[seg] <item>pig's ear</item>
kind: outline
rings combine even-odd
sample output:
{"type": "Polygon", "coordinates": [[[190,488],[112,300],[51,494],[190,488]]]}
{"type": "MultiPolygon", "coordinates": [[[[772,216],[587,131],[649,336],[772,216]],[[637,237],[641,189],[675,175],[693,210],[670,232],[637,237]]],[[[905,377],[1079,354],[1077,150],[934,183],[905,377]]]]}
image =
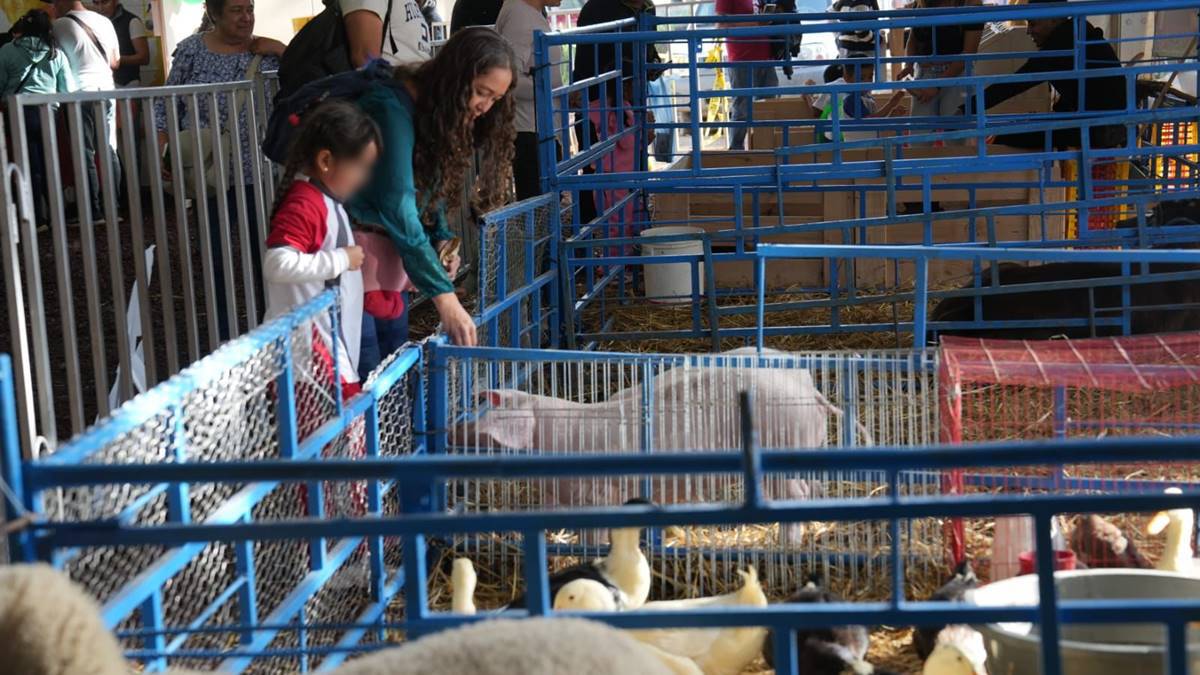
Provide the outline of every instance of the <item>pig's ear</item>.
{"type": "Polygon", "coordinates": [[[516,410],[494,409],[485,413],[476,425],[476,432],[482,436],[488,437],[501,446],[511,449],[532,449],[535,430],[535,420],[531,410],[516,410]]]}
{"type": "Polygon", "coordinates": [[[513,449],[531,449],[534,443],[535,421],[533,410],[527,406],[521,404],[521,399],[507,396],[497,391],[489,390],[481,393],[480,398],[492,407],[483,413],[475,425],[475,432],[481,436],[489,438],[502,447],[513,449]]]}

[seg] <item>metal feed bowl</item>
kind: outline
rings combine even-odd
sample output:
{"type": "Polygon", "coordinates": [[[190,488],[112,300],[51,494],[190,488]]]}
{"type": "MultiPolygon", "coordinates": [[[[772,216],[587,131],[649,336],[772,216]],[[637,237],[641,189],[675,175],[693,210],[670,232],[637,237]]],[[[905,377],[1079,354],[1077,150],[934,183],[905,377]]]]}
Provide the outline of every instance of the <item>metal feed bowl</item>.
{"type": "MultiPolygon", "coordinates": [[[[1062,675],[1160,675],[1164,672],[1166,632],[1162,624],[1062,624],[1061,635],[1062,675]]],[[[1200,597],[1200,578],[1165,572],[1125,569],[1056,572],[1059,600],[1164,600],[1200,597]]],[[[976,627],[982,633],[988,652],[988,669],[990,673],[1040,673],[1038,626],[1027,623],[993,623],[976,627]]],[[[968,601],[976,606],[995,607],[1038,604],[1037,575],[1025,575],[990,584],[975,590],[968,597],[968,601]]],[[[1188,630],[1190,672],[1200,672],[1200,630],[1188,630]]]]}

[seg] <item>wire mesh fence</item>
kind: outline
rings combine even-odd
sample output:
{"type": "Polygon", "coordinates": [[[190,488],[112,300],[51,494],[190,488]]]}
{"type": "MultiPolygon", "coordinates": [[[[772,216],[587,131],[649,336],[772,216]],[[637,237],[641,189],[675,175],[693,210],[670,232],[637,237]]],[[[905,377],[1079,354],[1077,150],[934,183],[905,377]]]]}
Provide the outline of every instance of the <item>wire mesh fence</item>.
{"type": "Polygon", "coordinates": [[[559,230],[560,209],[557,195],[541,195],[494,211],[484,216],[480,230],[478,300],[476,311],[479,345],[520,348],[537,347],[556,338],[557,267],[554,263],[554,248],[559,230]]]}
{"type": "MultiPolygon", "coordinates": [[[[1037,342],[947,338],[943,341],[941,368],[941,442],[968,443],[1017,440],[1124,437],[1158,438],[1195,435],[1200,425],[1200,337],[1193,333],[1037,342]]],[[[1000,467],[984,472],[949,471],[946,489],[956,493],[1024,494],[1041,493],[1161,493],[1165,488],[1200,483],[1200,461],[1073,464],[1069,462],[1038,467],[1000,467]]],[[[1128,542],[1127,547],[1157,552],[1162,543],[1147,533],[1145,521],[1120,516],[1114,522],[1115,533],[1106,544],[1098,534],[1076,542],[1075,555],[1088,567],[1149,567],[1145,559],[1130,555],[1115,539],[1128,542]]],[[[999,577],[1012,575],[1017,562],[986,548],[970,534],[991,529],[989,522],[957,521],[947,543],[954,558],[991,558],[999,577]]],[[[1078,528],[1107,529],[1085,516],[1062,524],[1064,532],[1078,528]]]]}
{"type": "MultiPolygon", "coordinates": [[[[400,566],[398,538],[337,537],[324,539],[210,543],[181,546],[98,546],[59,551],[55,557],[65,571],[99,601],[128,651],[153,663],[163,663],[167,653],[171,665],[212,669],[218,667],[264,673],[293,672],[319,665],[327,653],[301,654],[300,647],[332,647],[347,639],[347,628],[380,600],[382,614],[390,603],[373,591],[400,566]],[[225,661],[230,647],[241,644],[272,651],[268,658],[225,661]],[[271,631],[250,630],[259,623],[277,627],[271,631]]],[[[365,382],[373,413],[370,424],[362,414],[347,418],[324,338],[338,303],[330,292],[299,310],[220,349],[49,456],[44,461],[93,465],[238,462],[311,458],[325,460],[408,455],[424,440],[414,433],[423,399],[419,353],[412,349],[395,354],[365,382]]],[[[49,490],[29,497],[28,508],[52,524],[117,520],[133,526],[191,523],[269,522],[305,518],[352,518],[374,513],[399,513],[396,489],[389,481],[315,481],[302,483],[170,483],[134,486],[124,482],[49,490]]]]}
{"type": "MultiPolygon", "coordinates": [[[[935,357],[931,352],[764,354],[743,351],[710,356],[511,352],[453,358],[448,362],[450,443],[456,451],[472,455],[641,454],[726,451],[742,447],[736,397],[745,389],[754,396],[758,439],[764,448],[803,450],[826,447],[859,447],[878,443],[905,446],[933,442],[937,432],[935,357]]],[[[841,583],[884,578],[891,535],[883,522],[857,522],[828,527],[821,523],[702,529],[675,528],[649,534],[661,589],[688,587],[699,593],[718,592],[737,582],[733,561],[761,563],[775,588],[792,588],[811,571],[841,583]]],[[[618,480],[468,480],[450,485],[450,507],[472,512],[617,505],[635,496],[666,504],[738,504],[745,490],[738,477],[711,475],[680,477],[624,477],[618,480]]],[[[881,496],[886,490],[878,472],[818,472],[769,475],[762,493],[771,500],[815,500],[881,496]]],[[[941,565],[940,526],[932,521],[912,520],[901,535],[912,573],[925,573],[941,565]]],[[[515,569],[519,547],[499,537],[460,540],[463,549],[495,570],[515,569]]],[[[561,555],[586,557],[597,554],[605,536],[598,532],[562,532],[549,539],[561,555]]],[[[906,475],[903,489],[910,495],[937,494],[941,489],[936,472],[906,475]]]]}

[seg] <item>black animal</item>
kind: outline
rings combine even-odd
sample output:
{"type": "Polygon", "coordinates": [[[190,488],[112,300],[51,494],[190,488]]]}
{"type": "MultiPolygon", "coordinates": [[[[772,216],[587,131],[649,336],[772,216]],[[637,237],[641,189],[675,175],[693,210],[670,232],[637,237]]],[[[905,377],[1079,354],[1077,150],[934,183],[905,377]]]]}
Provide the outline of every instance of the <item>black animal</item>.
{"type": "MultiPolygon", "coordinates": [[[[1158,203],[1147,216],[1146,223],[1148,227],[1167,227],[1179,225],[1190,225],[1200,223],[1200,199],[1185,199],[1183,200],[1171,200],[1158,203]]],[[[1115,226],[1119,229],[1129,229],[1137,227],[1137,217],[1120,220],[1115,226]]]]}
{"type": "MultiPolygon", "coordinates": [[[[1028,291],[981,297],[982,319],[989,321],[1070,320],[1091,320],[1088,325],[1029,328],[938,329],[940,334],[987,338],[1046,339],[1058,336],[1073,338],[1101,337],[1121,334],[1120,326],[1095,326],[1094,319],[1119,317],[1122,306],[1122,288],[1117,286],[1028,291]]],[[[1132,334],[1144,334],[1200,330],[1200,279],[1178,281],[1159,281],[1130,285],[1131,329],[1132,334]]],[[[1108,279],[1122,276],[1121,264],[1069,262],[1029,267],[1012,263],[1001,263],[997,269],[1000,286],[1092,279],[1108,279]]],[[[966,322],[974,319],[974,297],[948,297],[937,304],[931,314],[931,322],[966,322]]],[[[1200,272],[1200,266],[1185,264],[1156,264],[1148,266],[1151,274],[1200,272]]],[[[992,278],[992,269],[982,271],[986,288],[992,278]]]]}
{"type": "MultiPolygon", "coordinates": [[[[868,629],[863,626],[838,626],[825,628],[797,630],[796,639],[799,656],[799,672],[809,675],[841,675],[845,672],[862,673],[866,675],[889,675],[889,671],[873,667],[865,661],[870,642],[868,629]]],[[[787,602],[792,603],[839,603],[844,601],[841,597],[821,587],[820,579],[813,577],[787,602]]],[[[763,655],[768,666],[774,668],[774,635],[769,632],[764,643],[763,655]]]]}
{"type": "MultiPolygon", "coordinates": [[[[953,576],[930,597],[930,601],[960,602],[964,600],[967,592],[977,587],[979,582],[969,561],[964,559],[956,568],[953,576]]],[[[913,646],[917,654],[923,661],[928,658],[937,644],[938,635],[947,626],[926,626],[915,628],[913,635],[913,646]]]]}
{"type": "MultiPolygon", "coordinates": [[[[1119,285],[1019,292],[981,297],[982,318],[987,321],[1080,320],[1111,319],[1121,317],[1122,289],[1119,285]]],[[[1131,330],[1132,334],[1145,334],[1200,330],[1200,279],[1143,283],[1130,286],[1131,330]]],[[[1121,264],[1064,262],[1032,266],[1001,262],[996,269],[999,286],[1093,279],[1110,279],[1122,276],[1121,264]]],[[[1031,339],[1103,337],[1122,334],[1119,326],[1098,326],[1091,323],[1084,326],[1032,328],[938,329],[939,334],[989,338],[1031,339]]],[[[1147,227],[1167,227],[1200,224],[1200,199],[1161,201],[1146,217],[1147,227]]],[[[967,322],[975,319],[973,296],[943,298],[929,315],[932,322],[967,322]]],[[[1148,265],[1149,274],[1200,272],[1200,265],[1176,264],[1148,265]]],[[[1137,228],[1137,218],[1117,222],[1117,229],[1137,228]]],[[[982,280],[985,287],[992,285],[992,268],[983,270],[982,280]]],[[[1200,243],[1171,243],[1170,248],[1198,248],[1200,243]]],[[[1131,267],[1136,275],[1142,267],[1135,265],[1131,267]]]]}

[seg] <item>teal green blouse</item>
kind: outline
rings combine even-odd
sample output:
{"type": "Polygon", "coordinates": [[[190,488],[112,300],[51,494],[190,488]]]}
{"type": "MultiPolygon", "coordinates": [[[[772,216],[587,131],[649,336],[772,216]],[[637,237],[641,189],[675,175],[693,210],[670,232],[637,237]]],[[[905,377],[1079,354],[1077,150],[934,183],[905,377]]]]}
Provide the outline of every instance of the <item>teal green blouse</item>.
{"type": "Polygon", "coordinates": [[[427,225],[422,222],[420,204],[415,186],[413,162],[415,137],[412,102],[408,97],[386,86],[376,85],[359,99],[357,104],[380,126],[383,147],[368,185],[347,206],[349,214],[359,222],[380,225],[385,228],[400,253],[406,272],[416,287],[428,296],[454,292],[454,287],[435,250],[435,244],[455,237],[447,225],[444,207],[438,207],[436,222],[427,225]]]}

